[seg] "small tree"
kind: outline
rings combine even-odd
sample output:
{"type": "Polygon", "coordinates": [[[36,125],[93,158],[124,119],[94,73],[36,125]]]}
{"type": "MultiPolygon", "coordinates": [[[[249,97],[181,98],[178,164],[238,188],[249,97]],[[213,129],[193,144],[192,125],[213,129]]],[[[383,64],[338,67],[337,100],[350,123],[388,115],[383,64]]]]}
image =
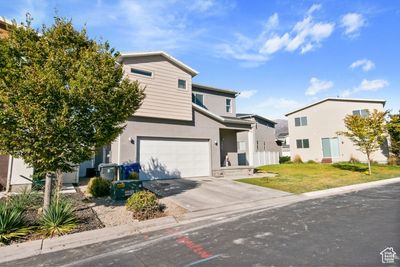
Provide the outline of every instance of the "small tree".
{"type": "Polygon", "coordinates": [[[44,25],[40,31],[32,29],[29,17],[26,24],[19,27],[15,24],[10,28],[9,38],[0,40],[0,151],[22,159],[30,166],[46,173],[45,201],[44,208],[46,209],[50,202],[51,183],[50,174],[57,174],[60,182],[61,173],[72,171],[74,166],[92,157],[96,149],[110,143],[121,133],[128,118],[139,108],[144,97],[143,90],[137,82],[133,82],[124,77],[122,67],[116,63],[117,53],[106,43],[97,42],[88,38],[85,30],[78,31],[74,29],[72,22],[56,17],[53,25],[47,29],[44,25]]]}
{"type": "Polygon", "coordinates": [[[390,152],[398,158],[400,158],[400,112],[399,110],[399,114],[393,114],[389,115],[389,120],[387,124],[387,127],[390,138],[390,152]]]}
{"type": "Polygon", "coordinates": [[[342,131],[337,133],[337,134],[345,136],[349,138],[358,148],[362,152],[366,154],[368,163],[369,175],[371,175],[371,154],[379,149],[385,140],[385,112],[379,112],[375,110],[366,117],[364,117],[357,115],[347,115],[344,120],[345,125],[348,131],[342,131]]]}

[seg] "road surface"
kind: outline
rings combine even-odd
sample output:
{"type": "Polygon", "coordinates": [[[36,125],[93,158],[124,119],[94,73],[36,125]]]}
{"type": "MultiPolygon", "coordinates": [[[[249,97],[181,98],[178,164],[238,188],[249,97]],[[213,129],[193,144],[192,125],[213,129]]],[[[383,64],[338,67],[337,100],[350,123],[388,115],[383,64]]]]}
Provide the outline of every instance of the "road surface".
{"type": "Polygon", "coordinates": [[[207,223],[203,222],[146,234],[141,234],[79,248],[71,249],[37,256],[4,264],[4,266],[162,266],[331,266],[400,266],[400,225],[400,183],[337,196],[301,202],[285,207],[232,217],[215,218],[207,223]],[[380,252],[387,247],[392,247],[397,253],[394,264],[382,264],[380,252]]]}

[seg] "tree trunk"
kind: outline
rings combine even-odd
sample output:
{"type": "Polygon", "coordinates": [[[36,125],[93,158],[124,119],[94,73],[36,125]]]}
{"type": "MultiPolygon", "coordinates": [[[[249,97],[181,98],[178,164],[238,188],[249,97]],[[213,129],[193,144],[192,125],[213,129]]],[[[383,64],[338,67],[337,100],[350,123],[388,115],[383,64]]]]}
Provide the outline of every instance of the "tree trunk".
{"type": "Polygon", "coordinates": [[[51,179],[52,174],[48,172],[47,174],[46,172],[45,184],[44,197],[44,201],[43,210],[45,211],[49,208],[51,201],[52,181],[52,177],[51,179]]]}
{"type": "Polygon", "coordinates": [[[60,192],[61,192],[63,180],[62,173],[60,170],[57,170],[56,173],[56,194],[57,200],[58,202],[60,192]]]}
{"type": "Polygon", "coordinates": [[[371,167],[371,163],[370,156],[371,155],[367,154],[368,166],[368,172],[370,176],[372,174],[371,167]]]}

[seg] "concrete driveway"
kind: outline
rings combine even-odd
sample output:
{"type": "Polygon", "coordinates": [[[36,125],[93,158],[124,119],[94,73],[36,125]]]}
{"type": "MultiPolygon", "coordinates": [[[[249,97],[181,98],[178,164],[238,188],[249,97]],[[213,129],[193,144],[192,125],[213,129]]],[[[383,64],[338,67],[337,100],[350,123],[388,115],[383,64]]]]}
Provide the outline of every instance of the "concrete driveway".
{"type": "Polygon", "coordinates": [[[272,189],[251,185],[237,182],[232,179],[226,178],[202,177],[204,178],[187,178],[168,180],[156,180],[144,182],[144,186],[155,193],[160,196],[169,198],[182,207],[183,207],[190,211],[197,211],[205,209],[215,208],[240,203],[268,199],[290,195],[290,193],[272,189]]]}

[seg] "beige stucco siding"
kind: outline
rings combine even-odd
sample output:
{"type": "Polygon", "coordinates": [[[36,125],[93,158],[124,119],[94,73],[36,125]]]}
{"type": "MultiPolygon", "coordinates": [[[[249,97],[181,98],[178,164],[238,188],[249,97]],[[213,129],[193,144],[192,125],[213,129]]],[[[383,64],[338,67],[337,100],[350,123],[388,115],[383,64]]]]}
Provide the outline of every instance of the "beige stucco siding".
{"type": "MultiPolygon", "coordinates": [[[[322,138],[332,138],[337,137],[339,141],[339,157],[332,158],[333,162],[348,161],[352,156],[362,161],[366,161],[366,156],[357,149],[348,138],[336,135],[338,131],[345,131],[344,119],[346,115],[351,115],[353,110],[358,110],[367,109],[371,111],[375,109],[379,111],[384,111],[383,103],[359,102],[337,101],[326,101],[298,112],[288,115],[288,123],[290,139],[290,149],[292,158],[296,155],[300,155],[303,161],[313,160],[319,162],[323,159],[322,142],[322,138]],[[309,139],[309,148],[297,148],[296,139],[309,139]],[[307,126],[295,126],[295,118],[307,116],[307,126]]],[[[383,149],[373,154],[373,160],[383,163],[387,161],[387,149],[383,149]]]]}
{"type": "Polygon", "coordinates": [[[192,82],[191,75],[162,56],[147,56],[143,57],[128,58],[123,60],[123,66],[125,74],[132,80],[138,80],[145,89],[146,96],[141,107],[135,112],[135,116],[151,117],[168,119],[183,120],[190,121],[192,118],[191,93],[192,82]],[[131,68],[135,68],[152,72],[152,77],[148,77],[141,75],[131,73],[131,68]],[[186,80],[186,89],[182,89],[178,88],[178,79],[186,80]]]}
{"type": "Polygon", "coordinates": [[[128,121],[125,129],[118,139],[112,143],[111,151],[111,162],[120,164],[126,162],[136,162],[137,160],[138,146],[137,148],[138,140],[142,137],[178,138],[183,138],[209,140],[211,149],[211,166],[213,170],[220,168],[220,139],[219,128],[241,130],[247,131],[250,127],[246,125],[237,125],[227,126],[197,111],[193,111],[193,121],[188,122],[182,121],[175,121],[159,119],[152,119],[134,116],[128,121]],[[134,145],[129,139],[134,140],[134,145]]]}

